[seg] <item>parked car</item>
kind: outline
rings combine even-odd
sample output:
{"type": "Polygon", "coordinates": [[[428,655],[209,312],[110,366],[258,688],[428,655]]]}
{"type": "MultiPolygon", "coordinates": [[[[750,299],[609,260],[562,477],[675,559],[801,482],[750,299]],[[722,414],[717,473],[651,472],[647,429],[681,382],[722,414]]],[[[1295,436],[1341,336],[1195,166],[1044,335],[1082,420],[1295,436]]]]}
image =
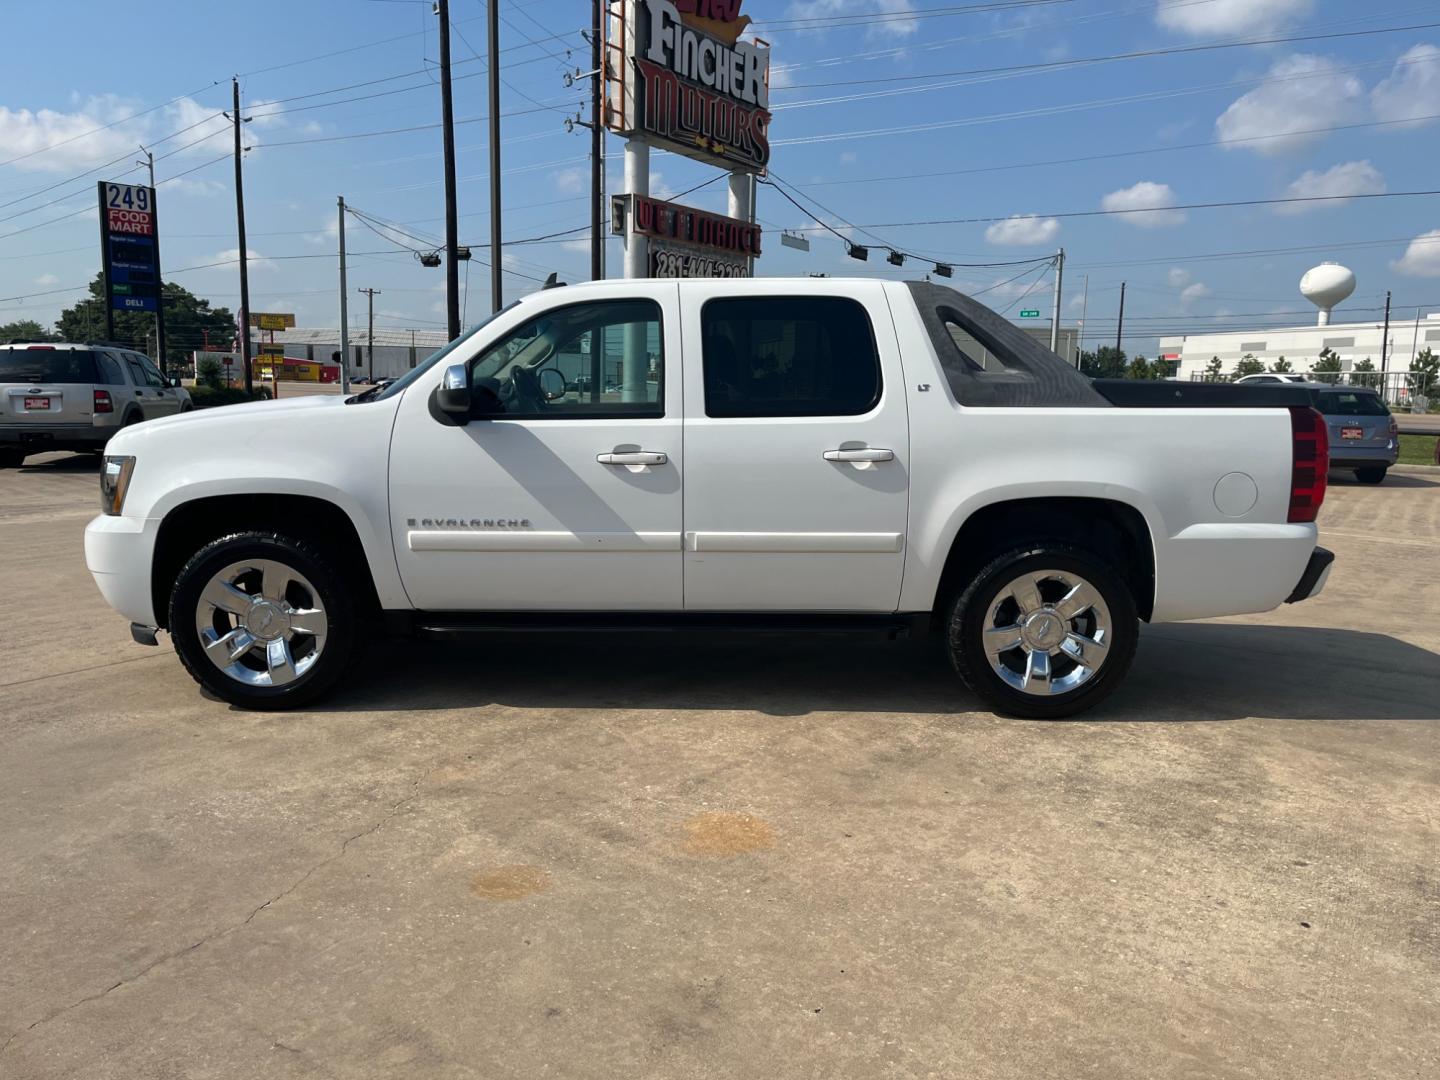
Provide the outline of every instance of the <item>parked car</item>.
{"type": "Polygon", "coordinates": [[[1291,383],[1304,383],[1307,379],[1307,375],[1303,373],[1285,373],[1267,372],[1243,376],[1233,381],[1240,384],[1291,383]]]}
{"type": "Polygon", "coordinates": [[[86,529],[86,560],[102,593],[146,645],[165,628],[187,670],[215,695],[246,708],[275,709],[310,702],[332,689],[378,629],[424,636],[585,627],[642,668],[644,644],[617,642],[627,626],[909,631],[936,626],[961,677],[995,709],[1026,717],[1065,717],[1102,701],[1125,677],[1141,623],[1260,612],[1317,594],[1334,557],[1318,545],[1314,520],[1326,487],[1326,428],[1304,389],[1128,380],[1094,383],[982,304],[940,285],[837,278],[609,281],[537,292],[518,300],[391,384],[348,397],[304,396],[125,430],[109,448],[101,474],[102,513],[86,529]],[[632,346],[623,380],[647,388],[638,401],[568,397],[559,360],[610,329],[632,346]],[[664,342],[652,369],[644,346],[664,342]]]}
{"type": "Polygon", "coordinates": [[[1377,484],[1383,482],[1389,468],[1399,459],[1399,426],[1378,391],[1369,388],[1306,383],[1313,393],[1315,407],[1324,415],[1328,428],[1331,468],[1352,470],[1360,483],[1377,484]]]}
{"type": "Polygon", "coordinates": [[[126,426],[191,410],[191,398],[178,379],[164,377],[147,356],[137,352],[100,344],[26,343],[0,344],[0,467],[18,467],[29,454],[58,450],[101,450],[115,433],[126,426]]]}

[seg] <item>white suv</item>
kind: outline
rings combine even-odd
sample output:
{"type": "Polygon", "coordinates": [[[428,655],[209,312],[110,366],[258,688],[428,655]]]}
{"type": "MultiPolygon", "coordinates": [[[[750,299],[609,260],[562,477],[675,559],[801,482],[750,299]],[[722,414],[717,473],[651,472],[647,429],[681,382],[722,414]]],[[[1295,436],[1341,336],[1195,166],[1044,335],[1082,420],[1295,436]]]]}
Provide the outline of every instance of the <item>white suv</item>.
{"type": "Polygon", "coordinates": [[[18,467],[27,455],[56,450],[100,450],[122,426],[191,410],[193,406],[188,392],[180,387],[178,379],[166,379],[145,354],[106,345],[18,342],[0,346],[0,467],[18,467]]]}

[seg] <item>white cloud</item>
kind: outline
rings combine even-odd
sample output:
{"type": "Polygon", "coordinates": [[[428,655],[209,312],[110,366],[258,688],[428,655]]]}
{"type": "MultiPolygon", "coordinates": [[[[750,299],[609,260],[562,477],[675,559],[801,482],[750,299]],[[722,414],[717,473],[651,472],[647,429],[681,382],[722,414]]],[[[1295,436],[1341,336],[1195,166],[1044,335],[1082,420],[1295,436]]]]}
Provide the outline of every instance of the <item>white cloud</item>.
{"type": "Polygon", "coordinates": [[[1167,278],[1169,285],[1173,288],[1183,288],[1191,282],[1191,275],[1189,271],[1178,267],[1173,267],[1168,270],[1167,278]]]}
{"type": "Polygon", "coordinates": [[[585,183],[589,176],[589,170],[578,167],[573,167],[556,171],[552,176],[556,189],[563,194],[579,194],[584,188],[585,183]]]}
{"type": "Polygon", "coordinates": [[[34,284],[44,287],[57,286],[60,279],[56,275],[45,273],[34,279],[34,284]]]}
{"type": "MultiPolygon", "coordinates": [[[[836,19],[835,29],[845,29],[858,21],[844,16],[907,14],[915,11],[915,5],[909,0],[796,0],[787,9],[785,17],[789,19],[836,19]]],[[[918,22],[914,19],[892,18],[858,25],[866,26],[866,36],[901,38],[910,37],[918,31],[918,22]]]]}
{"type": "Polygon", "coordinates": [[[1111,192],[1101,199],[1101,209],[1108,211],[1121,211],[1123,220],[1140,227],[1151,228],[1180,225],[1186,220],[1185,212],[1176,210],[1154,210],[1178,202],[1175,192],[1168,184],[1142,180],[1131,187],[1111,192]],[[1132,214],[1131,211],[1149,211],[1132,214]]]}
{"type": "MultiPolygon", "coordinates": [[[[1286,188],[1284,197],[1299,198],[1330,197],[1382,193],[1387,189],[1383,175],[1367,160],[1342,163],[1324,171],[1307,170],[1286,188]]],[[[1337,202],[1301,203],[1277,206],[1277,213],[1294,215],[1320,208],[1341,205],[1337,202]]]]}
{"type": "MultiPolygon", "coordinates": [[[[258,269],[271,270],[276,269],[276,263],[272,260],[247,247],[247,267],[251,272],[258,269]]],[[[239,253],[239,247],[221,250],[205,262],[233,263],[238,261],[239,253]]]]}
{"type": "Polygon", "coordinates": [[[1060,230],[1060,222],[1054,218],[1041,218],[1036,215],[1013,215],[1003,221],[993,223],[985,231],[985,241],[998,246],[1027,246],[1048,243],[1056,237],[1060,230]]]}
{"type": "Polygon", "coordinates": [[[1382,121],[1415,120],[1416,124],[1425,123],[1415,118],[1440,115],[1440,48],[1429,44],[1420,44],[1413,47],[1400,57],[1390,75],[1371,90],[1371,104],[1376,117],[1382,121]]]}
{"type": "Polygon", "coordinates": [[[162,176],[160,182],[164,183],[167,192],[171,192],[200,197],[208,198],[229,190],[226,184],[218,180],[182,177],[178,177],[168,180],[162,176]]]}
{"type": "Polygon", "coordinates": [[[1440,228],[1423,234],[1412,240],[1402,258],[1392,263],[1392,268],[1399,273],[1409,276],[1422,277],[1440,277],[1440,228]]]}
{"type": "Polygon", "coordinates": [[[1275,29],[1307,15],[1314,6],[1314,0],[1198,0],[1157,0],[1156,21],[1162,27],[1195,36],[1225,35],[1275,29]]]}
{"type": "Polygon", "coordinates": [[[842,164],[855,164],[858,160],[858,154],[853,151],[845,151],[840,154],[840,160],[842,164]]]}
{"type": "Polygon", "coordinates": [[[1201,282],[1194,282],[1183,289],[1180,295],[1181,306],[1188,308],[1193,302],[1208,297],[1211,293],[1210,287],[1201,282]]]}
{"type": "Polygon", "coordinates": [[[1216,132],[1222,140],[1257,140],[1234,144],[1226,149],[1245,148],[1266,156],[1283,153],[1323,137],[1319,134],[1293,134],[1331,127],[1358,119],[1364,90],[1361,80],[1340,70],[1338,63],[1328,58],[1298,53],[1275,63],[1267,74],[1267,80],[1232,103],[1216,121],[1216,132]],[[1257,138],[1276,135],[1289,137],[1257,138]]]}

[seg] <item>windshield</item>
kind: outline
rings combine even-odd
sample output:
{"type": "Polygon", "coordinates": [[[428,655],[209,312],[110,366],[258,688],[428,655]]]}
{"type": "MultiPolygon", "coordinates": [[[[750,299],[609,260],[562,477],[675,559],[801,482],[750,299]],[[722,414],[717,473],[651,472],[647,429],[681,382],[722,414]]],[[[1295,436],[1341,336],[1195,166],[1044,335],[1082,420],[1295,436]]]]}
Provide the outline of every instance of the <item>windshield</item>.
{"type": "Polygon", "coordinates": [[[21,382],[58,384],[95,383],[102,381],[97,377],[94,352],[86,350],[14,348],[0,350],[0,382],[21,382]]]}
{"type": "Polygon", "coordinates": [[[518,300],[512,302],[473,326],[454,340],[434,353],[423,362],[376,393],[370,391],[347,400],[351,401],[366,400],[385,400],[401,393],[418,378],[464,344],[480,330],[518,304],[518,300]]]}

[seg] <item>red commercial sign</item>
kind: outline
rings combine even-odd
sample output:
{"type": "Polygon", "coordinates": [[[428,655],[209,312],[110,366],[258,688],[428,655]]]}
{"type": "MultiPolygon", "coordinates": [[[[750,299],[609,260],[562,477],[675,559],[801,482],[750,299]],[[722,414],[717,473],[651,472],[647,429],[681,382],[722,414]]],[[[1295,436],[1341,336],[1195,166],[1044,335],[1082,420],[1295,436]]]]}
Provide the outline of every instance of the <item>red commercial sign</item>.
{"type": "Polygon", "coordinates": [[[751,223],[681,205],[636,195],[632,207],[634,231],[653,237],[677,241],[697,246],[748,257],[758,257],[761,253],[761,228],[751,223]]]}
{"type": "Polygon", "coordinates": [[[110,233],[134,235],[150,237],[154,237],[154,221],[151,213],[135,210],[107,209],[107,222],[110,233]]]}

